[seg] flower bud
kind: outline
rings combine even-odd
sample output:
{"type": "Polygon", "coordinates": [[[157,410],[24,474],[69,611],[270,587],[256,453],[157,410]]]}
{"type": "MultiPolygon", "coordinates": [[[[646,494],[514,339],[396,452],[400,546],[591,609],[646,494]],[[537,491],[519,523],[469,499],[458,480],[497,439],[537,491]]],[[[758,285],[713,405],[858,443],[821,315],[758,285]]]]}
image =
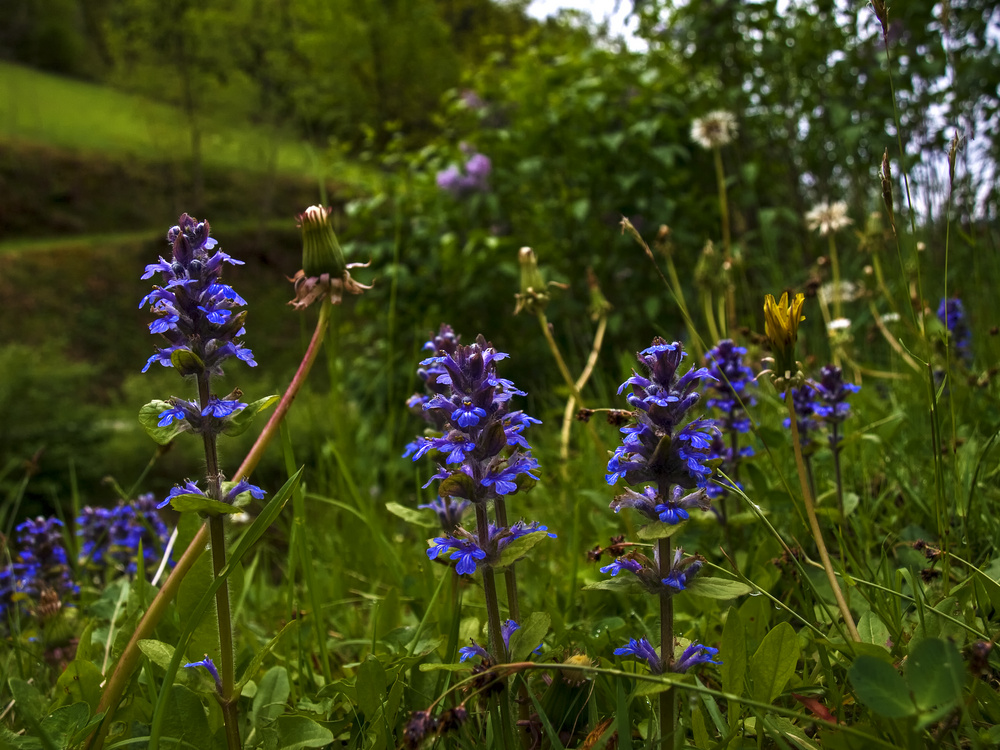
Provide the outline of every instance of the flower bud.
{"type": "Polygon", "coordinates": [[[332,208],[316,205],[310,207],[298,217],[303,237],[303,270],[307,277],[318,277],[325,273],[335,278],[341,276],[346,269],[346,261],[329,219],[332,208]]]}
{"type": "Polygon", "coordinates": [[[536,256],[531,248],[523,247],[519,252],[519,260],[521,271],[520,293],[516,295],[516,302],[515,315],[524,310],[530,313],[537,313],[543,311],[548,302],[549,298],[546,285],[542,278],[538,265],[536,256]]]}

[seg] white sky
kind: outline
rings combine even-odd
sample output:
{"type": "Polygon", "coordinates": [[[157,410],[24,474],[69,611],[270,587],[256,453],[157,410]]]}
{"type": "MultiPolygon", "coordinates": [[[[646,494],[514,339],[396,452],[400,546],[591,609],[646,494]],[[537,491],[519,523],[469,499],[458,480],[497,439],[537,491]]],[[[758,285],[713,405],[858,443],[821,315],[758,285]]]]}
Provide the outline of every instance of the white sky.
{"type": "MultiPolygon", "coordinates": [[[[567,8],[583,10],[588,12],[597,21],[610,20],[609,26],[612,34],[628,34],[625,21],[632,6],[631,0],[619,0],[617,12],[615,12],[616,0],[533,0],[528,9],[528,14],[538,18],[544,18],[557,13],[560,9],[567,8]]],[[[634,27],[636,19],[632,19],[629,25],[634,27]]]]}

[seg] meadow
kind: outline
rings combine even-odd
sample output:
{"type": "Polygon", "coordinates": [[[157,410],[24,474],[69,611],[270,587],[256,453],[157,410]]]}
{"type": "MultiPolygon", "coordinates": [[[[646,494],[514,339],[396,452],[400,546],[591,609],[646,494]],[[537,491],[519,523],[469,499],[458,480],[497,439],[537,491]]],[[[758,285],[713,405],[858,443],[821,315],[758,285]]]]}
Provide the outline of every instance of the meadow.
{"type": "MultiPolygon", "coordinates": [[[[415,147],[399,126],[348,149],[335,139],[323,153],[293,136],[219,123],[206,163],[206,214],[175,213],[138,174],[187,164],[185,123],[176,107],[3,64],[2,140],[27,195],[52,198],[31,165],[112,164],[141,211],[70,196],[49,226],[50,203],[6,233],[0,249],[0,408],[5,427],[0,443],[0,748],[390,748],[987,748],[1000,746],[1000,569],[996,442],[999,435],[995,172],[956,127],[930,135],[906,124],[921,104],[906,35],[892,36],[887,6],[873,2],[826,60],[827,91],[789,74],[786,39],[764,36],[760,61],[773,87],[750,94],[661,30],[655,5],[642,12],[643,53],[595,43],[585,33],[524,37],[510,57],[477,69],[440,105],[434,139],[415,147]],[[26,87],[50,90],[51,113],[25,112],[26,87]],[[798,96],[803,128],[789,134],[785,107],[798,96]],[[58,107],[97,114],[71,126],[58,107]],[[867,83],[849,71],[863,61],[867,83]]],[[[793,6],[780,27],[802,47],[815,19],[793,6]]],[[[757,35],[744,33],[719,45],[737,58],[757,35]]],[[[675,29],[697,30],[705,18],[679,9],[675,29]]],[[[779,21],[750,12],[743,22],[766,30],[779,21]]]]}

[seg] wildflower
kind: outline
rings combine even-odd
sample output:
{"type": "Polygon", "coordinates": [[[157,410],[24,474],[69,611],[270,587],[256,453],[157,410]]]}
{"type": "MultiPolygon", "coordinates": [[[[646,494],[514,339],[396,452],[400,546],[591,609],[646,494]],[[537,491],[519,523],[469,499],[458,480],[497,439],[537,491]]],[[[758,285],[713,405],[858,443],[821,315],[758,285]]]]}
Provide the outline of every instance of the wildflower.
{"type": "Polygon", "coordinates": [[[630,639],[629,643],[622,647],[616,648],[613,653],[620,656],[627,655],[631,655],[641,661],[645,661],[648,665],[652,673],[658,675],[663,673],[663,666],[660,658],[650,643],[644,637],[639,639],[630,639]]]}
{"type": "Polygon", "coordinates": [[[504,550],[513,542],[525,536],[538,532],[546,532],[547,537],[556,538],[555,534],[547,531],[547,527],[536,522],[528,523],[519,521],[509,527],[489,523],[486,543],[482,543],[478,538],[464,529],[458,528],[449,536],[437,537],[432,540],[432,545],[427,551],[428,558],[434,559],[451,551],[450,560],[457,561],[456,572],[460,575],[470,575],[475,572],[477,563],[482,561],[489,565],[497,565],[504,550]]]}
{"type": "Polygon", "coordinates": [[[720,148],[732,142],[736,135],[738,130],[735,116],[730,112],[722,110],[717,110],[693,121],[691,129],[691,137],[697,144],[706,149],[720,148]]]}
{"type": "Polygon", "coordinates": [[[474,503],[485,503],[489,500],[516,492],[523,477],[538,480],[532,473],[538,466],[522,433],[528,425],[539,421],[509,409],[511,397],[524,394],[510,382],[496,376],[496,363],[508,357],[505,353],[498,352],[480,335],[474,345],[457,345],[452,353],[442,350],[437,355],[421,362],[431,374],[426,384],[435,393],[421,407],[441,423],[443,434],[437,437],[420,438],[412,456],[414,460],[432,451],[448,454],[447,463],[427,482],[442,479],[439,494],[443,497],[459,497],[474,503]]]}
{"type": "Polygon", "coordinates": [[[806,317],[802,314],[805,298],[803,293],[797,293],[790,306],[788,302],[788,292],[782,294],[781,300],[777,303],[772,295],[766,295],[764,304],[765,330],[775,361],[775,371],[779,377],[789,378],[798,370],[795,358],[795,347],[799,324],[806,317]]]}
{"type": "MultiPolygon", "coordinates": [[[[816,392],[812,384],[806,382],[800,386],[791,388],[793,403],[800,439],[800,444],[804,447],[809,445],[811,441],[810,432],[817,430],[821,424],[814,418],[816,401],[816,392]]],[[[783,420],[783,424],[786,429],[791,427],[791,419],[787,417],[783,420]]],[[[782,392],[781,397],[786,399],[786,394],[782,392]]]]}
{"type": "Polygon", "coordinates": [[[819,287],[817,293],[822,303],[828,305],[839,302],[849,302],[858,298],[859,292],[857,287],[853,282],[846,280],[842,280],[838,282],[828,282],[819,287]]]}
{"type": "Polygon", "coordinates": [[[481,153],[472,152],[464,165],[464,170],[453,164],[436,174],[436,183],[440,189],[451,194],[456,197],[475,192],[485,192],[489,190],[488,178],[492,170],[492,164],[489,158],[481,153]]]}
{"type": "Polygon", "coordinates": [[[705,486],[713,470],[706,464],[711,438],[717,429],[711,420],[697,419],[678,429],[687,412],[700,398],[695,388],[704,380],[713,379],[706,368],[692,368],[679,377],[677,370],[685,354],[679,341],[671,344],[657,337],[651,346],[636,356],[648,371],[650,378],[635,373],[619,387],[619,395],[628,385],[632,387],[626,399],[634,409],[633,422],[620,429],[625,435],[622,445],[617,448],[608,464],[607,483],[614,484],[623,476],[628,484],[654,483],[662,496],[672,484],[688,489],[705,486]]]}
{"type": "MultiPolygon", "coordinates": [[[[822,369],[820,381],[813,383],[813,391],[815,395],[815,400],[813,404],[813,412],[824,422],[835,426],[840,424],[849,416],[850,406],[846,400],[849,394],[858,392],[861,387],[844,381],[841,368],[833,365],[827,365],[822,369]]],[[[830,438],[831,446],[835,448],[840,439],[835,430],[830,438]]]]}
{"type": "Polygon", "coordinates": [[[756,405],[756,400],[750,392],[754,386],[754,375],[752,370],[743,363],[747,353],[746,348],[737,346],[732,340],[726,339],[721,341],[705,355],[705,359],[708,372],[714,380],[707,385],[707,406],[719,410],[723,416],[716,424],[725,431],[749,432],[750,422],[746,415],[745,408],[756,405]]]}
{"type": "Polygon", "coordinates": [[[846,202],[838,201],[831,204],[825,201],[817,204],[805,215],[807,227],[812,231],[818,231],[822,237],[851,225],[853,220],[847,215],[848,207],[846,202]]]}
{"type": "Polygon", "coordinates": [[[320,300],[327,299],[333,304],[340,304],[344,293],[358,295],[372,288],[358,282],[351,277],[350,270],[359,267],[368,267],[368,263],[347,263],[329,218],[332,208],[314,205],[298,216],[298,221],[303,237],[303,266],[292,279],[296,298],[287,303],[299,310],[303,309],[320,300]]]}
{"type": "Polygon", "coordinates": [[[723,662],[713,660],[718,653],[718,649],[692,642],[682,653],[680,658],[675,661],[671,668],[675,672],[682,673],[699,664],[707,663],[719,665],[723,662]]]}
{"type": "Polygon", "coordinates": [[[971,361],[971,333],[962,301],[958,297],[953,298],[942,298],[936,315],[948,331],[951,344],[961,359],[967,362],[971,361]]]}
{"type": "Polygon", "coordinates": [[[672,488],[669,499],[664,501],[653,486],[646,486],[640,493],[627,488],[623,494],[615,497],[610,506],[617,514],[622,508],[629,507],[634,508],[650,520],[659,520],[667,524],[675,525],[689,518],[688,510],[695,507],[708,511],[711,507],[706,489],[702,489],[686,494],[683,487],[677,485],[672,488]]]}
{"type": "Polygon", "coordinates": [[[435,512],[441,525],[442,529],[449,532],[453,531],[460,523],[465,510],[469,507],[470,503],[465,500],[459,500],[438,497],[430,503],[418,505],[418,509],[429,509],[435,512]]]}
{"type": "Polygon", "coordinates": [[[210,225],[183,213],[178,224],[169,230],[167,237],[172,246],[172,257],[170,262],[161,256],[158,263],[147,265],[141,279],[148,279],[157,273],[161,275],[165,285],[156,287],[140,302],[140,308],[148,304],[158,319],[149,325],[151,333],[162,335],[168,344],[147,360],[143,373],[155,362],[178,369],[182,375],[222,374],[222,362],[234,356],[251,366],[256,365],[251,351],[238,340],[244,333],[243,323],[247,313],[234,311],[246,303],[232,288],[219,282],[224,262],[242,266],[242,262],[215,248],[218,242],[210,236],[210,225]]]}
{"type": "Polygon", "coordinates": [[[76,520],[77,534],[82,540],[79,558],[81,563],[92,567],[108,563],[133,575],[138,570],[138,551],[141,544],[144,563],[148,568],[157,562],[166,545],[169,534],[166,525],[157,512],[155,497],[151,493],[142,495],[130,503],[120,502],[113,508],[84,507],[76,520]]]}
{"type": "Polygon", "coordinates": [[[63,524],[59,519],[40,516],[34,519],[27,519],[16,527],[16,549],[20,551],[12,557],[11,564],[0,578],[0,615],[4,614],[8,605],[14,601],[31,602],[36,606],[44,600],[55,599],[57,606],[48,608],[57,612],[63,597],[78,593],[79,587],[72,578],[62,532],[63,524]]]}
{"type": "Polygon", "coordinates": [[[828,333],[831,335],[837,334],[836,333],[849,330],[851,326],[851,320],[842,317],[831,320],[827,327],[828,333]]]}
{"type": "Polygon", "coordinates": [[[219,673],[212,659],[206,654],[204,660],[184,664],[184,668],[191,668],[204,667],[214,679],[217,691],[221,694],[223,692],[222,683],[219,673]]]}
{"type": "MultiPolygon", "coordinates": [[[[251,484],[244,478],[234,484],[222,497],[222,502],[230,505],[234,504],[238,496],[249,491],[252,497],[262,500],[266,493],[259,487],[251,484]]],[[[171,489],[166,498],[156,506],[158,510],[167,506],[174,498],[184,495],[196,495],[208,497],[194,482],[187,480],[181,485],[177,485],[171,489]]]]}
{"type": "Polygon", "coordinates": [[[685,557],[682,548],[676,548],[673,559],[669,565],[654,561],[637,552],[629,552],[618,558],[612,563],[601,568],[601,572],[610,573],[613,577],[624,571],[632,573],[639,584],[649,593],[666,596],[671,596],[687,587],[688,582],[697,576],[703,566],[702,559],[696,556],[685,557]]]}

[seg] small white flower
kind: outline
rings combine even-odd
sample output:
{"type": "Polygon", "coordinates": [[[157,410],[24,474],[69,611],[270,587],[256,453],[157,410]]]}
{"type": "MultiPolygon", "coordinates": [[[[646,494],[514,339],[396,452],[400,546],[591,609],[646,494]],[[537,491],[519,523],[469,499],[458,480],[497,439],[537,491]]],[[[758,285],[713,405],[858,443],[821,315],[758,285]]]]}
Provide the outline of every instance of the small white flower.
{"type": "Polygon", "coordinates": [[[882,323],[886,324],[898,322],[900,319],[899,313],[895,312],[890,312],[881,316],[882,323]]]}
{"type": "Polygon", "coordinates": [[[852,282],[845,280],[839,281],[839,286],[833,282],[829,282],[821,286],[818,291],[818,295],[823,303],[828,305],[835,301],[840,302],[849,302],[853,300],[857,297],[858,291],[856,285],[852,282]]]}
{"type": "Polygon", "coordinates": [[[732,142],[736,135],[738,129],[735,116],[728,111],[717,110],[693,121],[691,129],[691,136],[693,140],[705,149],[711,149],[724,146],[732,142]]]}
{"type": "Polygon", "coordinates": [[[246,511],[238,513],[232,514],[230,516],[231,523],[235,525],[245,525],[250,523],[253,519],[246,511]]]}
{"type": "Polygon", "coordinates": [[[818,230],[821,235],[825,236],[848,226],[854,222],[847,214],[848,206],[843,200],[833,203],[821,202],[812,208],[805,216],[807,227],[811,230],[818,230]]]}
{"type": "Polygon", "coordinates": [[[841,317],[830,321],[827,327],[828,331],[831,335],[835,333],[849,329],[851,325],[851,321],[847,318],[841,317]]]}

